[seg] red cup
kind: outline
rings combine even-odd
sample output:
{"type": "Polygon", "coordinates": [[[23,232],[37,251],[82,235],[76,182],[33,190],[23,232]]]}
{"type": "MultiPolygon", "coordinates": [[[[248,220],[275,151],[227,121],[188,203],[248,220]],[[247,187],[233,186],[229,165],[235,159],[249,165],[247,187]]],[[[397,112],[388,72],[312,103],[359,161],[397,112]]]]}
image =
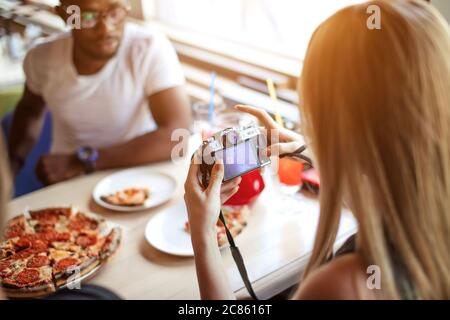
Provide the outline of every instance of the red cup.
{"type": "Polygon", "coordinates": [[[225,203],[225,205],[238,206],[250,204],[254,202],[262,191],[264,190],[265,186],[264,181],[261,175],[259,169],[242,176],[242,179],[237,193],[225,203]]]}

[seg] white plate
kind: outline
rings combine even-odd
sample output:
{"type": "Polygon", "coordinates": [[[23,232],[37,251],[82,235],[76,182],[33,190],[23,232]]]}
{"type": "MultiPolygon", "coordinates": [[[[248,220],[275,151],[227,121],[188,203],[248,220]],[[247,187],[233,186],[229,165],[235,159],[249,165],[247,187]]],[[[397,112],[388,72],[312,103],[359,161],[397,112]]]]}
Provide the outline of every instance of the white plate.
{"type": "Polygon", "coordinates": [[[94,189],[93,194],[94,201],[99,205],[105,208],[117,211],[130,212],[143,210],[158,206],[170,200],[176,191],[176,180],[172,177],[163,173],[155,172],[150,168],[137,168],[135,169],[130,169],[118,172],[106,177],[99,182],[94,189]],[[150,191],[150,196],[144,204],[143,206],[129,207],[112,205],[102,200],[101,197],[109,195],[121,190],[134,187],[139,188],[148,188],[150,191]]]}
{"type": "Polygon", "coordinates": [[[160,212],[151,219],[147,224],[145,232],[145,236],[147,240],[152,246],[161,251],[170,254],[179,256],[190,257],[194,255],[194,254],[189,233],[184,230],[184,225],[188,219],[187,210],[184,202],[179,202],[178,204],[160,212]]]}

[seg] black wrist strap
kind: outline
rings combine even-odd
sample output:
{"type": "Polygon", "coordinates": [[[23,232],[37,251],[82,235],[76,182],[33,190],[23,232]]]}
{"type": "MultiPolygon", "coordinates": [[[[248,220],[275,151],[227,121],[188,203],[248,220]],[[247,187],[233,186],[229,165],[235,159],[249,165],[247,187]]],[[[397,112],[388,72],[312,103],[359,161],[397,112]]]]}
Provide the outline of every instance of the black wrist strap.
{"type": "Polygon", "coordinates": [[[292,153],[288,153],[280,155],[280,158],[290,157],[299,159],[305,162],[309,165],[311,166],[313,165],[312,162],[311,158],[308,157],[302,154],[307,148],[306,146],[303,146],[301,147],[292,153]]]}
{"type": "MultiPolygon", "coordinates": [[[[247,290],[251,297],[255,300],[259,300],[253,289],[251,282],[249,279],[246,267],[242,256],[239,249],[236,245],[234,241],[233,237],[227,226],[222,210],[220,210],[219,220],[223,223],[229,244],[233,259],[237,267],[241,277],[247,290]]],[[[297,158],[302,160],[308,164],[308,165],[312,166],[312,160],[308,157],[301,154],[306,150],[306,146],[302,146],[302,147],[296,150],[295,152],[281,155],[280,158],[287,157],[297,158]]],[[[203,180],[202,182],[204,186],[208,185],[205,175],[203,175],[203,180]]]]}
{"type": "Polygon", "coordinates": [[[230,246],[231,253],[243,281],[245,286],[251,297],[255,300],[259,300],[256,295],[254,291],[251,283],[249,279],[245,264],[239,249],[235,244],[233,237],[230,232],[227,225],[221,209],[219,217],[220,221],[223,223],[226,233],[227,238],[230,246]]]}
{"type": "MultiPolygon", "coordinates": [[[[239,272],[246,288],[250,295],[254,300],[259,300],[254,291],[246,269],[244,261],[239,249],[235,244],[233,237],[230,232],[228,228],[222,211],[220,211],[219,219],[223,223],[226,233],[232,255],[239,272]]],[[[307,146],[303,146],[295,151],[296,152],[281,155],[280,158],[289,157],[296,158],[301,160],[305,162],[312,167],[312,160],[308,157],[302,154],[306,150],[307,146]]]]}

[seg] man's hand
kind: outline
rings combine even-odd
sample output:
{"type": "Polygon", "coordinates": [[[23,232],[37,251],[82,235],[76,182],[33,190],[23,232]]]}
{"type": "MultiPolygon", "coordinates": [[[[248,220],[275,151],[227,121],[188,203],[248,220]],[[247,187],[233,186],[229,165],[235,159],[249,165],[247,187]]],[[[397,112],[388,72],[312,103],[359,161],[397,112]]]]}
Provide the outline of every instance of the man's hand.
{"type": "Polygon", "coordinates": [[[39,160],[36,169],[36,173],[39,180],[46,185],[49,185],[64,181],[84,174],[84,168],[82,164],[75,155],[43,155],[39,160]]]}

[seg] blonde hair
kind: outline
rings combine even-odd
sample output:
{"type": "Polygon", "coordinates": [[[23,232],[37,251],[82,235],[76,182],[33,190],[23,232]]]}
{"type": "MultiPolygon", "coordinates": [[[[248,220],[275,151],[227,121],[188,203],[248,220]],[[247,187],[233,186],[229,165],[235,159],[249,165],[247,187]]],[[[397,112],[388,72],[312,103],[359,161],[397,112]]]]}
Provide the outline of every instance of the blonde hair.
{"type": "MultiPolygon", "coordinates": [[[[2,133],[0,131],[0,242],[3,238],[3,233],[5,225],[4,226],[6,211],[6,205],[10,198],[12,187],[9,164],[8,161],[7,153],[2,133]]],[[[0,300],[4,299],[4,297],[1,287],[0,290],[0,300]]]]}
{"type": "Polygon", "coordinates": [[[3,137],[2,133],[0,131],[0,241],[3,237],[4,223],[6,212],[6,205],[10,198],[12,186],[11,183],[10,171],[8,161],[7,154],[3,137]]]}
{"type": "Polygon", "coordinates": [[[344,200],[348,202],[359,225],[356,250],[368,264],[377,264],[382,270],[382,290],[384,298],[401,298],[401,290],[396,283],[398,276],[394,270],[399,261],[414,288],[414,297],[421,299],[450,299],[450,54],[450,31],[447,22],[433,7],[423,1],[405,0],[379,0],[345,8],[324,22],[316,31],[308,49],[300,82],[301,106],[307,136],[314,152],[321,175],[320,220],[312,256],[304,274],[306,276],[323,263],[332,252],[344,200]],[[368,5],[377,5],[381,10],[381,30],[368,30],[368,5]]]}

